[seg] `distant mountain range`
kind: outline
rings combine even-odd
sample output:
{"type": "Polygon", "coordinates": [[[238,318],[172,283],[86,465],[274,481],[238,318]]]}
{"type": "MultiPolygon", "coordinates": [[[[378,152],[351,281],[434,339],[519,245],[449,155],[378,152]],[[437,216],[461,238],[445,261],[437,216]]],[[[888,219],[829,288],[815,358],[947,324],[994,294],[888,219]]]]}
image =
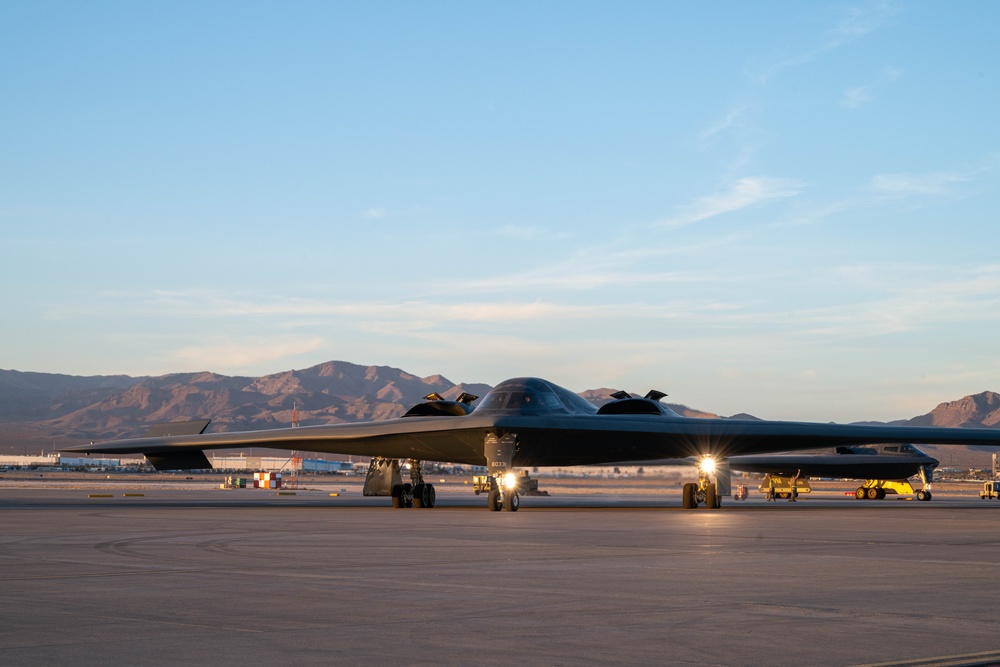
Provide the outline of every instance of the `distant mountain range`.
{"type": "MultiPolygon", "coordinates": [[[[36,452],[90,441],[142,436],[152,423],[199,418],[212,418],[211,431],[257,430],[291,425],[293,410],[297,410],[300,425],[376,420],[398,417],[432,391],[452,399],[464,392],[483,397],[492,387],[483,383],[457,384],[439,375],[421,378],[388,366],[365,366],[333,360],[304,370],[295,370],[259,377],[232,377],[208,372],[163,375],[158,377],[100,376],[88,377],[0,370],[0,453],[36,452]]],[[[928,413],[896,424],[974,427],[998,427],[1000,423],[1000,395],[989,391],[939,405],[928,413]]],[[[580,395],[599,405],[610,400],[611,388],[586,390],[580,395]]],[[[670,403],[675,412],[691,417],[714,417],[718,415],[670,403]]],[[[738,418],[754,418],[741,413],[738,418]]]]}

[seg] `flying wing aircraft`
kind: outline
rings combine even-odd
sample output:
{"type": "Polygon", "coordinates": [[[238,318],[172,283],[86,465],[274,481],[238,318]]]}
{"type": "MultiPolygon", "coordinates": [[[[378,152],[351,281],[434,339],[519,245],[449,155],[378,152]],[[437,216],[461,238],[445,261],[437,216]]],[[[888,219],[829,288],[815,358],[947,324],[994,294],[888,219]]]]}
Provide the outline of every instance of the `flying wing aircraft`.
{"type": "Polygon", "coordinates": [[[782,479],[800,474],[809,477],[829,477],[867,480],[856,490],[855,497],[859,499],[880,499],[885,497],[885,491],[914,493],[907,480],[914,475],[919,475],[924,486],[917,494],[917,499],[923,501],[932,499],[930,487],[934,470],[940,462],[911,444],[878,444],[869,446],[838,446],[833,453],[817,454],[793,454],[732,456],[726,461],[731,469],[746,472],[765,473],[782,479]]]}
{"type": "MultiPolygon", "coordinates": [[[[436,461],[486,466],[491,480],[487,506],[492,511],[519,509],[515,467],[592,465],[691,457],[723,459],[732,456],[875,443],[915,443],[1000,445],[1000,430],[831,424],[753,420],[683,418],[658,401],[666,394],[654,391],[639,399],[619,391],[614,401],[598,407],[574,393],[544,379],[518,378],[501,382],[473,408],[474,397],[466,395],[453,402],[432,394],[402,417],[390,420],[245,432],[176,434],[76,446],[66,451],[101,454],[142,453],[158,470],[211,468],[203,450],[261,447],[288,450],[301,450],[372,457],[365,485],[365,494],[392,496],[393,505],[431,507],[436,503],[433,486],[422,479],[421,461],[436,461]],[[400,462],[411,461],[410,483],[403,483],[400,462]]],[[[721,500],[714,480],[704,473],[698,482],[684,485],[684,507],[719,507],[721,500]]]]}

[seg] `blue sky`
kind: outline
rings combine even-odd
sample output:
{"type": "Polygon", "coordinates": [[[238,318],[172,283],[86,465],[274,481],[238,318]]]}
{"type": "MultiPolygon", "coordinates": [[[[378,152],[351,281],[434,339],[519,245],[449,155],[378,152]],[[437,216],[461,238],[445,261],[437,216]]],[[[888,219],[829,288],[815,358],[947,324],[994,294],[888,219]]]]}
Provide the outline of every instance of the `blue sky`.
{"type": "Polygon", "coordinates": [[[999,390],[1000,220],[1000,4],[984,2],[709,2],[703,3],[471,2],[87,2],[41,2],[0,6],[0,252],[1,368],[85,375],[199,371],[257,375],[339,359],[492,384],[510,376],[539,375],[577,391],[605,386],[640,392],[659,387],[678,402],[724,414],[746,411],[762,417],[837,421],[907,418],[970,393],[999,390]]]}

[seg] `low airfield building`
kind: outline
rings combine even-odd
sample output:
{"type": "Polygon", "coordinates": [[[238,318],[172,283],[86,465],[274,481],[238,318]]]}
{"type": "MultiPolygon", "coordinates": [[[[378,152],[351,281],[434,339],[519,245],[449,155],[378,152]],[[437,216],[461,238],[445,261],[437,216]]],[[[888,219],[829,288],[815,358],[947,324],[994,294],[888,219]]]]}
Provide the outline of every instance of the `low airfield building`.
{"type": "Polygon", "coordinates": [[[14,455],[0,456],[0,468],[117,468],[122,466],[122,459],[79,457],[68,457],[57,454],[23,455],[14,455]]]}
{"type": "Polygon", "coordinates": [[[327,473],[342,473],[354,471],[354,464],[349,462],[314,459],[306,459],[299,457],[282,457],[248,456],[215,456],[212,460],[213,470],[238,472],[247,471],[293,471],[327,473]]]}

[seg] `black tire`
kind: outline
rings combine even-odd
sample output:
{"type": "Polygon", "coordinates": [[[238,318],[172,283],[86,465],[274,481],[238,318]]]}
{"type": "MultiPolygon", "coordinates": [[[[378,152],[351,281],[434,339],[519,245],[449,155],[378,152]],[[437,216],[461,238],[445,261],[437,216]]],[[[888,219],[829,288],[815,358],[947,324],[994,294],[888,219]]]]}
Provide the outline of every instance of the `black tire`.
{"type": "Polygon", "coordinates": [[[422,483],[417,483],[413,488],[413,494],[414,506],[417,508],[422,508],[426,506],[424,503],[424,492],[426,485],[422,483]]]}
{"type": "Polygon", "coordinates": [[[499,489],[491,488],[488,494],[488,502],[487,506],[490,511],[500,511],[502,508],[499,489]]]}
{"type": "Polygon", "coordinates": [[[878,490],[878,494],[877,499],[880,500],[884,500],[886,497],[887,493],[885,489],[883,488],[879,488],[878,490]]]}
{"type": "Polygon", "coordinates": [[[921,490],[917,492],[916,496],[918,501],[926,501],[927,499],[927,495],[925,491],[921,490]]]}
{"type": "Polygon", "coordinates": [[[863,487],[858,487],[855,493],[855,498],[859,500],[863,500],[867,497],[866,493],[866,489],[863,487]]]}
{"type": "Polygon", "coordinates": [[[413,488],[411,484],[407,483],[402,485],[403,491],[403,506],[407,508],[411,508],[414,506],[413,493],[413,488]]]}
{"type": "Polygon", "coordinates": [[[932,498],[932,492],[930,491],[926,491],[925,494],[925,501],[930,501],[932,498]]]}
{"type": "Polygon", "coordinates": [[[402,491],[403,489],[402,485],[395,485],[392,490],[391,494],[392,508],[400,508],[404,507],[402,495],[402,491]]]}
{"type": "Polygon", "coordinates": [[[519,496],[516,492],[506,493],[503,502],[503,510],[515,512],[519,510],[519,496]]]}
{"type": "Polygon", "coordinates": [[[874,487],[869,487],[866,491],[867,498],[870,500],[874,500],[878,499],[878,491],[880,490],[874,487]]]}
{"type": "Polygon", "coordinates": [[[696,484],[692,483],[686,483],[683,487],[682,496],[684,509],[692,509],[696,507],[695,496],[696,484]]]}
{"type": "Polygon", "coordinates": [[[715,484],[707,484],[705,488],[706,508],[709,509],[714,509],[720,506],[715,484]]]}
{"type": "Polygon", "coordinates": [[[436,492],[433,484],[426,484],[422,496],[423,502],[423,506],[427,508],[433,508],[436,503],[436,492]]]}

